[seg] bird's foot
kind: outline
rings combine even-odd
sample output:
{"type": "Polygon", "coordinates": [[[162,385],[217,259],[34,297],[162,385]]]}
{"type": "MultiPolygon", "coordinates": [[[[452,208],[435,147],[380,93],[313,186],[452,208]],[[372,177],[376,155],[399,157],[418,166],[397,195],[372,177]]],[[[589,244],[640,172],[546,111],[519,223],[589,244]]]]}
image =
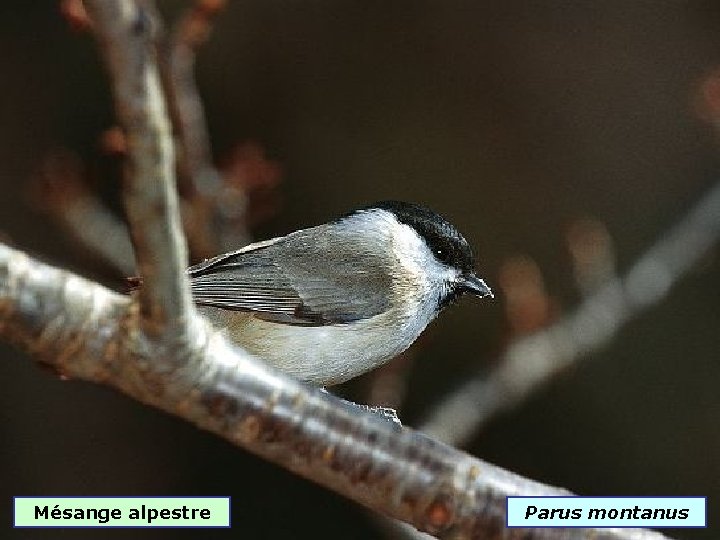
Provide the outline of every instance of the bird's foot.
{"type": "Polygon", "coordinates": [[[358,404],[350,402],[357,407],[368,411],[378,415],[385,420],[390,421],[398,425],[402,426],[401,420],[400,420],[396,410],[388,407],[375,406],[358,404]]]}
{"type": "MultiPolygon", "coordinates": [[[[347,400],[338,396],[337,397],[343,401],[356,408],[370,412],[379,416],[383,419],[394,423],[400,426],[402,426],[401,420],[400,420],[396,410],[392,408],[379,406],[360,404],[347,400]]],[[[325,388],[321,388],[322,392],[330,393],[325,388]]]]}

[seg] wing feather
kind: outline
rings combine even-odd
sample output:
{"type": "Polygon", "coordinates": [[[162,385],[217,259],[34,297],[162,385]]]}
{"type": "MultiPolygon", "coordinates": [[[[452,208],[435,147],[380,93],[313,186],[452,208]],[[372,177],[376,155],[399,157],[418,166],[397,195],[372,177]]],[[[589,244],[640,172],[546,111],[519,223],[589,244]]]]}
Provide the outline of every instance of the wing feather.
{"type": "Polygon", "coordinates": [[[383,234],[358,234],[353,227],[344,227],[334,224],[298,231],[282,238],[249,246],[241,250],[208,260],[189,269],[193,298],[197,304],[232,310],[252,312],[263,318],[287,324],[308,325],[328,325],[345,323],[374,316],[385,310],[389,301],[386,292],[392,289],[391,257],[383,255],[389,252],[389,233],[385,227],[383,234]],[[368,244],[368,237],[383,245],[368,244]]]}

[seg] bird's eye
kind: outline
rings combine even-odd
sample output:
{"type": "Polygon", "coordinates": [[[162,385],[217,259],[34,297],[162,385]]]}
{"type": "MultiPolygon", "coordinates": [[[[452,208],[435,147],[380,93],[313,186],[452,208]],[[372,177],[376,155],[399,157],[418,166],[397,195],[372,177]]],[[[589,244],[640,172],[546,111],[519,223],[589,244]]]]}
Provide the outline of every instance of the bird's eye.
{"type": "Polygon", "coordinates": [[[445,261],[447,257],[447,253],[446,250],[442,249],[437,249],[435,252],[436,255],[439,260],[444,261],[445,261]]]}

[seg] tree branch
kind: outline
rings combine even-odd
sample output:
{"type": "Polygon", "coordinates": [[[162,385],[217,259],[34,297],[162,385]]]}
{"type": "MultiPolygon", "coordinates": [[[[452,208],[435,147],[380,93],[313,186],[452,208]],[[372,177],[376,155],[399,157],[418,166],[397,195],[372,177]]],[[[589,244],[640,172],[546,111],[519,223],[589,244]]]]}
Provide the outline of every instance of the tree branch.
{"type": "Polygon", "coordinates": [[[484,373],[472,378],[438,404],[427,419],[421,424],[421,430],[451,444],[462,446],[492,418],[501,411],[516,405],[563,370],[609,342],[626,323],[663,299],[672,287],[720,238],[720,183],[717,183],[683,219],[663,236],[634,264],[624,278],[615,278],[591,295],[573,312],[547,328],[517,340],[510,345],[489,376],[484,373]]]}
{"type": "Polygon", "coordinates": [[[139,332],[139,312],[131,299],[70,273],[39,262],[0,243],[0,336],[14,342],[63,376],[111,385],[132,397],[183,418],[246,449],[348,497],[376,511],[408,522],[420,529],[446,538],[515,538],[534,539],[553,538],[611,540],[659,540],[666,537],[650,531],[626,529],[505,529],[505,505],[507,495],[565,495],[569,492],[539,484],[472,457],[409,429],[403,428],[360,410],[333,396],[269,369],[227,343],[219,333],[211,332],[203,346],[186,355],[174,370],[163,369],[157,358],[161,352],[139,332]]]}
{"type": "Polygon", "coordinates": [[[79,157],[66,149],[53,150],[44,158],[38,174],[33,178],[31,191],[33,200],[59,224],[76,242],[78,251],[89,252],[103,259],[122,276],[129,276],[136,273],[135,256],[125,223],[106,208],[95,194],[90,191],[83,180],[83,173],[79,157]]]}
{"type": "Polygon", "coordinates": [[[208,38],[212,20],[223,7],[224,2],[213,0],[198,0],[181,17],[171,34],[167,52],[168,72],[166,90],[168,97],[168,102],[177,126],[179,144],[181,148],[181,160],[184,164],[185,174],[183,175],[189,183],[189,190],[205,193],[219,189],[220,179],[218,173],[212,164],[212,159],[210,139],[207,129],[205,115],[193,73],[197,48],[208,38]]]}
{"type": "Polygon", "coordinates": [[[210,140],[203,106],[194,77],[196,50],[208,38],[213,18],[224,8],[224,0],[197,0],[179,19],[169,37],[169,41],[162,44],[163,60],[160,65],[167,102],[177,138],[178,151],[179,192],[187,203],[185,210],[186,220],[186,233],[194,256],[202,258],[216,255],[219,250],[216,231],[217,225],[216,197],[221,190],[223,179],[213,163],[210,140]]]}
{"type": "Polygon", "coordinates": [[[95,25],[95,33],[100,42],[111,77],[117,114],[126,136],[128,153],[125,193],[125,203],[138,265],[144,284],[139,294],[144,331],[159,337],[162,332],[173,339],[192,341],[194,311],[185,270],[188,262],[186,243],[182,233],[175,179],[175,168],[173,144],[157,62],[153,34],[156,28],[152,6],[147,2],[88,0],[86,4],[95,25]]]}
{"type": "Polygon", "coordinates": [[[185,273],[186,257],[174,182],[173,151],[152,40],[152,11],[149,4],[123,0],[88,0],[96,32],[102,42],[112,78],[118,114],[127,136],[129,163],[126,185],[126,203],[136,255],[145,284],[138,298],[125,297],[77,276],[42,263],[0,244],[0,336],[12,341],[62,375],[110,385],[136,399],[187,420],[277,464],[328,487],[376,511],[445,538],[530,539],[660,540],[662,534],[636,529],[505,529],[507,495],[567,495],[567,491],[539,484],[472,457],[414,431],[402,428],[269,368],[229,343],[195,314],[185,273]]]}

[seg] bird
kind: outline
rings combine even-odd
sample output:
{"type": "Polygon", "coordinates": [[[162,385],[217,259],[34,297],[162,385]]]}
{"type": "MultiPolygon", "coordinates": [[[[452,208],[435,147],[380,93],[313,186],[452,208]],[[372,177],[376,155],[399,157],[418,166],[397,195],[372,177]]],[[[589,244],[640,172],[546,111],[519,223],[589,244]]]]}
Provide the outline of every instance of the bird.
{"type": "Polygon", "coordinates": [[[492,290],[476,273],[472,249],[460,232],[447,220],[425,206],[401,201],[382,201],[350,212],[330,222],[296,231],[208,259],[188,269],[191,293],[199,312],[234,343],[278,369],[302,381],[323,387],[339,384],[380,366],[407,349],[442,310],[464,294],[492,298],[492,290]]]}

